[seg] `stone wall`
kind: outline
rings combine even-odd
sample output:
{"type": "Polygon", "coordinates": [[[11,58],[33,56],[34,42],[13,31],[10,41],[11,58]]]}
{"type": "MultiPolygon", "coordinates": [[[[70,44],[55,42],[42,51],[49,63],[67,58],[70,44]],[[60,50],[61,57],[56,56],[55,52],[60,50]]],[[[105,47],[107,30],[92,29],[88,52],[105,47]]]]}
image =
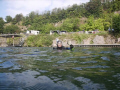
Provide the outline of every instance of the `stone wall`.
{"type": "MultiPolygon", "coordinates": [[[[84,39],[81,43],[82,44],[88,45],[91,44],[102,44],[100,45],[105,44],[120,44],[120,38],[111,37],[109,34],[107,37],[97,35],[93,38],[84,39]]],[[[67,47],[71,44],[76,45],[80,43],[78,43],[74,40],[68,39],[64,39],[60,41],[64,42],[62,43],[64,44],[62,45],[67,47]],[[69,45],[67,44],[68,42],[69,44],[69,45]]],[[[56,47],[56,40],[53,40],[53,42],[52,46],[55,47],[56,47]]]]}
{"type": "Polygon", "coordinates": [[[8,46],[7,43],[7,39],[5,38],[0,37],[0,47],[7,47],[8,46]]]}

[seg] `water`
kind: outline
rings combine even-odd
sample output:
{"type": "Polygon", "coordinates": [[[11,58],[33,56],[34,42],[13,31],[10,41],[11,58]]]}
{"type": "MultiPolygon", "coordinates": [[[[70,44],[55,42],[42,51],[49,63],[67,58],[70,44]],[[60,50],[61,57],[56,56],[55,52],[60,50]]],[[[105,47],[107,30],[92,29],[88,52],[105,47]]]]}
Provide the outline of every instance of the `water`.
{"type": "Polygon", "coordinates": [[[57,50],[52,50],[52,48],[46,48],[48,47],[42,48],[34,48],[36,47],[30,48],[25,47],[21,48],[9,47],[7,48],[0,48],[0,90],[120,90],[120,49],[118,48],[75,48],[74,51],[64,50],[63,51],[57,50]]]}

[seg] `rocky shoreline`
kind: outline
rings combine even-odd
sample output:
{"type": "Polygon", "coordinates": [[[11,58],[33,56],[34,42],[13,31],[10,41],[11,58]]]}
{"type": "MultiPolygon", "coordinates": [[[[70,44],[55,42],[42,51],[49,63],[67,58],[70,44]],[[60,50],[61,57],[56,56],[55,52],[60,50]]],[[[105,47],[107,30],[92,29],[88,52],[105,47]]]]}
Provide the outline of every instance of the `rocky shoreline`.
{"type": "MultiPolygon", "coordinates": [[[[50,45],[48,46],[51,47],[56,47],[56,40],[58,39],[62,41],[63,46],[68,47],[69,47],[70,44],[75,45],[81,45],[79,44],[84,45],[98,45],[111,44],[109,45],[114,44],[118,44],[119,46],[120,42],[120,37],[118,38],[115,37],[111,35],[92,35],[88,37],[87,38],[80,41],[78,40],[73,39],[73,37],[68,38],[68,36],[63,37],[65,36],[59,36],[53,40],[52,40],[50,45]]],[[[0,42],[0,47],[7,47],[8,45],[7,44],[7,40],[4,38],[0,38],[1,44],[0,42]]],[[[23,46],[27,47],[25,46],[27,46],[25,42],[23,46]]],[[[78,36],[80,36],[79,34],[78,36]]]]}
{"type": "MultiPolygon", "coordinates": [[[[63,46],[67,47],[71,44],[76,45],[80,44],[85,45],[91,45],[91,44],[95,45],[98,44],[96,45],[110,44],[120,44],[120,38],[116,38],[112,36],[108,35],[107,37],[97,35],[93,38],[94,37],[90,37],[86,39],[85,38],[82,42],[81,40],[81,43],[78,43],[78,42],[74,40],[68,39],[64,38],[66,39],[61,40],[63,44],[63,46]]],[[[57,39],[53,40],[53,42],[52,46],[55,47],[56,47],[56,40],[57,39]]]]}

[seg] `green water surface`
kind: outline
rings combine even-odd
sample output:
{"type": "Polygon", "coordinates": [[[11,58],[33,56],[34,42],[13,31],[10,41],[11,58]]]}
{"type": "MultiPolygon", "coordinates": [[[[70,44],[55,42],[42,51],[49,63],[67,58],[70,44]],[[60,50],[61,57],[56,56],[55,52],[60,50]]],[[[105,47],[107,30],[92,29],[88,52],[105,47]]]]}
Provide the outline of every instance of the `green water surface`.
{"type": "Polygon", "coordinates": [[[20,48],[14,47],[9,47],[5,48],[0,48],[0,90],[120,90],[120,48],[76,48],[72,51],[68,50],[53,50],[52,48],[46,47],[42,48],[30,47],[24,47],[20,48]]]}

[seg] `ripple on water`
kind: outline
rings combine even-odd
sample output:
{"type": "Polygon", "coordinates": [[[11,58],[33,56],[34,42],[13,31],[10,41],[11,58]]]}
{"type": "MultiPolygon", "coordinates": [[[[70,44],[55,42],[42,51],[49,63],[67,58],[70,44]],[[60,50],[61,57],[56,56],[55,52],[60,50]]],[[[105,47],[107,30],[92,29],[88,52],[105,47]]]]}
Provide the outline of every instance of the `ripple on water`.
{"type": "Polygon", "coordinates": [[[111,68],[108,66],[104,66],[100,65],[96,65],[94,66],[82,67],[85,68],[111,68]]]}
{"type": "Polygon", "coordinates": [[[10,70],[17,70],[21,69],[21,66],[19,65],[14,65],[13,68],[9,69],[10,70]]]}
{"type": "Polygon", "coordinates": [[[114,55],[119,56],[120,56],[120,52],[116,52],[118,53],[114,53],[114,55]]]}
{"type": "Polygon", "coordinates": [[[53,67],[57,67],[59,65],[52,65],[53,67]]]}
{"type": "Polygon", "coordinates": [[[41,61],[48,62],[52,62],[51,59],[36,59],[34,60],[41,61]]]}
{"type": "Polygon", "coordinates": [[[109,68],[109,66],[96,65],[94,66],[82,67],[75,67],[71,69],[79,70],[86,69],[99,68],[109,68]]]}
{"type": "Polygon", "coordinates": [[[90,57],[88,56],[81,56],[80,58],[84,59],[90,57]]]}
{"type": "Polygon", "coordinates": [[[98,57],[100,55],[94,55],[91,57],[98,57]]]}
{"type": "MultiPolygon", "coordinates": [[[[61,87],[63,87],[63,89],[58,89],[61,90],[80,90],[76,87],[77,86],[67,80],[65,80],[57,82],[57,85],[61,87]]],[[[58,90],[57,87],[56,90],[58,90]]],[[[54,88],[54,90],[55,90],[55,89],[54,88]]]]}
{"type": "Polygon", "coordinates": [[[109,58],[104,56],[105,57],[101,57],[102,60],[110,61],[110,59],[109,58]]]}
{"type": "Polygon", "coordinates": [[[79,61],[68,61],[68,63],[77,63],[79,61]]]}
{"type": "Polygon", "coordinates": [[[100,84],[92,82],[90,79],[82,77],[78,77],[74,79],[80,82],[81,82],[82,86],[81,84],[82,88],[83,86],[82,90],[104,90],[105,88],[104,84],[100,84]]]}
{"type": "Polygon", "coordinates": [[[61,78],[53,76],[51,77],[50,78],[54,81],[60,81],[61,79],[61,78]]]}
{"type": "Polygon", "coordinates": [[[83,64],[95,63],[97,63],[97,61],[88,61],[84,62],[80,62],[83,64]]]}
{"type": "Polygon", "coordinates": [[[115,75],[112,76],[118,78],[119,82],[120,80],[120,73],[118,73],[115,75]]]}
{"type": "Polygon", "coordinates": [[[45,73],[50,71],[44,70],[40,70],[41,73],[45,73]]]}
{"type": "Polygon", "coordinates": [[[66,60],[61,60],[63,61],[59,61],[56,63],[62,63],[60,64],[65,63],[68,61],[66,60]]]}
{"type": "Polygon", "coordinates": [[[40,54],[23,54],[21,55],[28,56],[35,56],[40,54]]]}
{"type": "Polygon", "coordinates": [[[54,62],[50,60],[52,59],[44,59],[44,62],[54,62]]]}
{"type": "Polygon", "coordinates": [[[4,61],[0,60],[0,63],[4,61]]]}
{"type": "Polygon", "coordinates": [[[101,72],[109,72],[106,70],[98,70],[101,72]]]}
{"type": "Polygon", "coordinates": [[[94,53],[92,51],[88,51],[85,53],[89,54],[94,53]]]}
{"type": "Polygon", "coordinates": [[[71,68],[77,70],[82,70],[82,68],[80,67],[74,67],[76,68],[71,68]]]}
{"type": "Polygon", "coordinates": [[[7,62],[4,62],[0,64],[0,68],[9,68],[15,65],[10,61],[5,61],[7,62]]]}
{"type": "Polygon", "coordinates": [[[106,54],[110,53],[110,51],[109,51],[103,51],[99,53],[106,54]]]}

